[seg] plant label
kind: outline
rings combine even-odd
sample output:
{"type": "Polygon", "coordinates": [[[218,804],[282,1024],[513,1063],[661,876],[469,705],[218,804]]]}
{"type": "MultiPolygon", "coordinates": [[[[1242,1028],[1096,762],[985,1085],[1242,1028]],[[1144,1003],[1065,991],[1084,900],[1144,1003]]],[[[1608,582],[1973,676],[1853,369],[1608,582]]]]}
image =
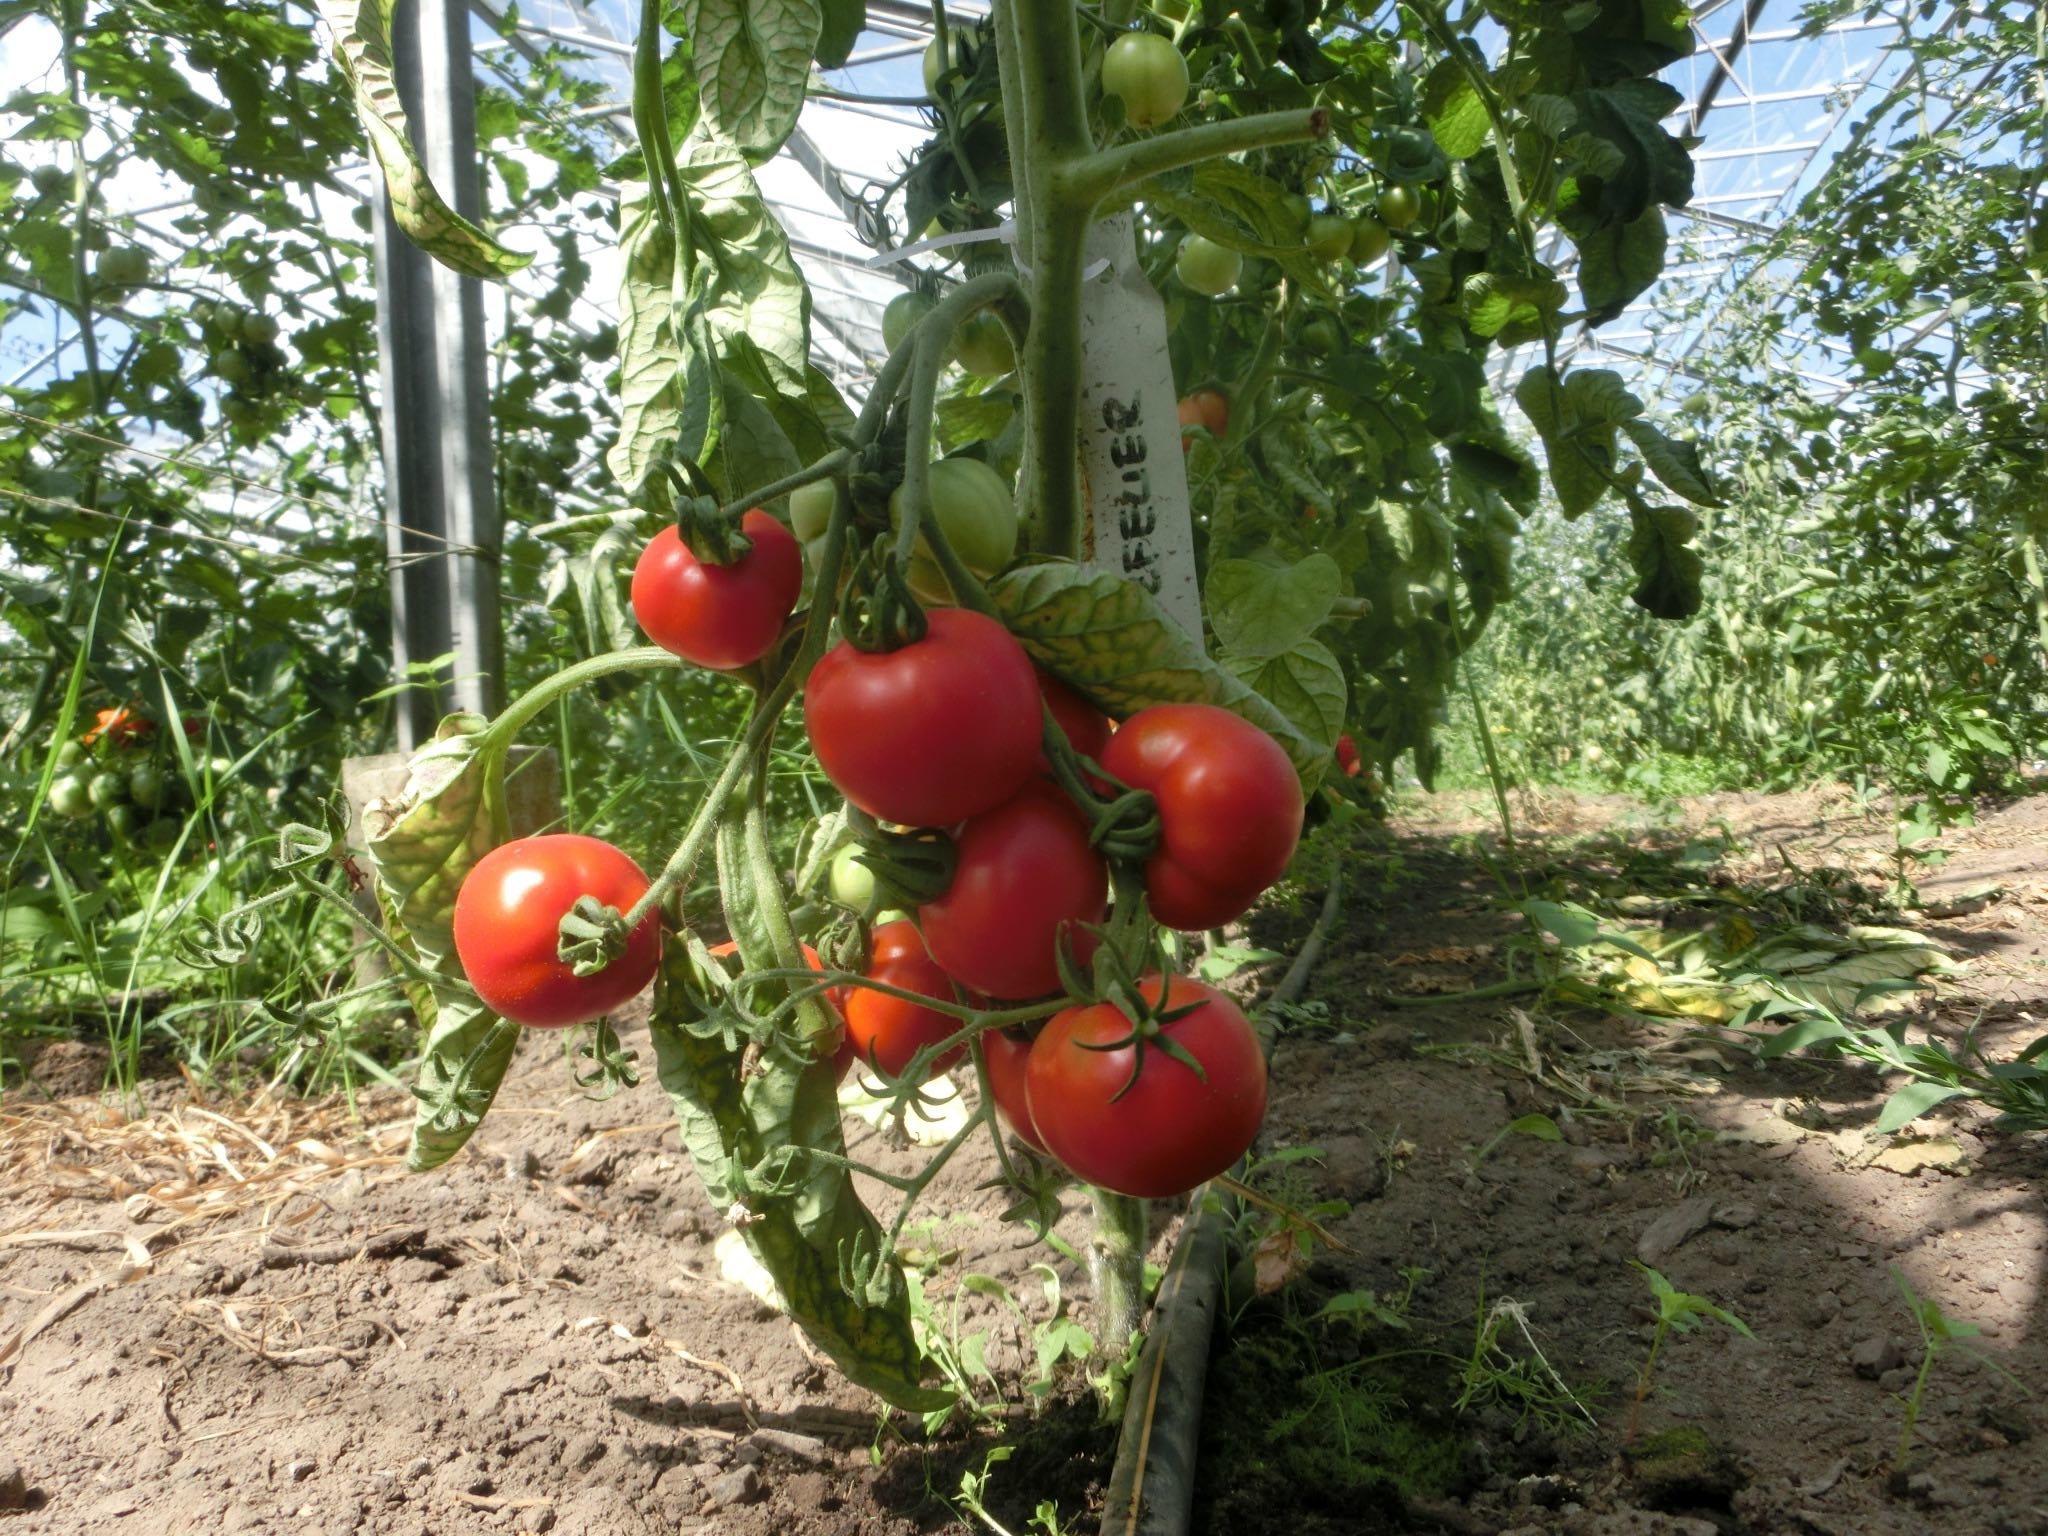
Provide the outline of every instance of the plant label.
{"type": "Polygon", "coordinates": [[[1170,363],[1164,305],[1139,264],[1132,220],[1127,212],[1096,224],[1091,232],[1086,264],[1101,269],[1082,285],[1081,451],[1084,486],[1089,508],[1087,560],[1146,586],[1167,614],[1201,646],[1203,634],[1188,485],[1170,363]]]}

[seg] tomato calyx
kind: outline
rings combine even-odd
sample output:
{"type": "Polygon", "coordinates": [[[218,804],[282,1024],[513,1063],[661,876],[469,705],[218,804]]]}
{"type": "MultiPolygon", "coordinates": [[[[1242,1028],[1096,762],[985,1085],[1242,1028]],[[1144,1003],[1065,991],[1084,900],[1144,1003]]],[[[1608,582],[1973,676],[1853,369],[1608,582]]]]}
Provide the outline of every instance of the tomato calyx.
{"type": "Polygon", "coordinates": [[[625,953],[632,930],[619,910],[587,895],[578,898],[560,920],[557,956],[569,966],[576,977],[588,977],[602,972],[625,953]]]}
{"type": "Polygon", "coordinates": [[[600,1019],[586,1037],[576,1040],[571,1056],[573,1080],[580,1089],[597,1091],[597,1098],[607,1098],[620,1089],[638,1087],[637,1053],[624,1047],[609,1020],[600,1019]]]}
{"type": "Polygon", "coordinates": [[[956,871],[957,850],[951,837],[936,829],[889,830],[857,806],[847,804],[847,828],[860,849],[857,860],[875,875],[878,908],[915,908],[935,899],[951,885],[956,871]]]}
{"type": "Polygon", "coordinates": [[[1135,983],[1123,982],[1103,1000],[1113,1005],[1131,1024],[1131,1030],[1121,1038],[1101,1042],[1074,1041],[1080,1049],[1106,1054],[1128,1048],[1132,1051],[1131,1072],[1121,1087],[1109,1097],[1109,1103],[1117,1103],[1138,1083],[1144,1067],[1144,1058],[1147,1048],[1158,1049],[1168,1057],[1193,1071],[1204,1085],[1209,1081],[1205,1067],[1188,1049],[1164,1031],[1168,1026],[1206,1006],[1206,998],[1176,1007],[1164,1007],[1146,1000],[1135,983]]]}
{"type": "Polygon", "coordinates": [[[892,548],[879,542],[856,563],[839,601],[839,624],[845,642],[855,650],[870,654],[894,651],[924,639],[929,631],[929,622],[892,548]]]}
{"type": "Polygon", "coordinates": [[[1097,762],[1074,751],[1049,704],[1044,704],[1044,750],[1055,780],[1089,822],[1089,843],[1113,863],[1142,863],[1155,852],[1163,829],[1156,801],[1149,791],[1130,787],[1103,771],[1097,762]]]}
{"type": "Polygon", "coordinates": [[[696,559],[707,565],[732,566],[750,551],[754,542],[741,530],[740,517],[723,515],[712,485],[700,467],[684,454],[663,462],[642,481],[638,501],[673,519],[680,539],[696,559]]]}

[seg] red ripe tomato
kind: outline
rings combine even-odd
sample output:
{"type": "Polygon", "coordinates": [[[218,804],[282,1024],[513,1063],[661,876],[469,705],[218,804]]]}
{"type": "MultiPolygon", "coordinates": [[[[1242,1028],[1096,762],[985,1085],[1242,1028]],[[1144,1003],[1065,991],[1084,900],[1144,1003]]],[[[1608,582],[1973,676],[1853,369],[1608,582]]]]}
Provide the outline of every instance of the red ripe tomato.
{"type": "Polygon", "coordinates": [[[639,993],[652,979],[660,958],[659,914],[651,913],[630,933],[625,951],[601,972],[579,978],[558,955],[559,921],[585,894],[624,913],[648,890],[649,880],[629,856],[600,839],[574,834],[552,834],[516,840],[491,850],[470,870],[456,898],[453,927],[456,950],[469,982],[486,1005],[505,1018],[533,1028],[559,1028],[599,1018],[639,993]]]}
{"type": "Polygon", "coordinates": [[[1002,1120],[1018,1138],[1041,1153],[1046,1150],[1031,1119],[1027,1103],[1026,1070],[1033,1043],[1019,1032],[1014,1034],[1008,1029],[987,1030],[979,1036],[991,1095],[1002,1120]]]}
{"type": "MultiPolygon", "coordinates": [[[[845,1004],[848,1045],[854,1055],[891,1079],[900,1076],[918,1049],[941,1042],[959,1031],[963,1022],[954,1016],[867,988],[853,987],[845,1004]]],[[[955,998],[950,976],[933,961],[915,924],[904,918],[881,925],[873,931],[868,979],[950,1003],[955,998]]],[[[933,1063],[934,1074],[945,1071],[961,1057],[957,1047],[933,1063]]]]}
{"type": "Polygon", "coordinates": [[[156,730],[155,722],[139,715],[128,706],[118,706],[96,712],[96,724],[80,738],[88,745],[103,737],[119,747],[125,748],[147,740],[156,730]]]}
{"type": "Polygon", "coordinates": [[[969,821],[957,835],[955,873],[946,891],[920,908],[919,919],[932,958],[951,976],[971,989],[1005,1001],[1042,996],[1060,989],[1056,944],[1066,932],[1077,960],[1084,961],[1093,953],[1094,937],[1075,925],[1101,923],[1107,906],[1107,865],[1088,842],[1086,825],[1069,800],[1053,785],[1034,785],[1001,806],[969,821]]]}
{"type": "MultiPolygon", "coordinates": [[[[1249,1148],[1264,1120],[1268,1074],[1257,1035],[1231,998],[1201,983],[1177,976],[1164,979],[1162,1013],[1193,1005],[1190,1012],[1172,1022],[1137,1031],[1142,1038],[1155,1029],[1201,1063],[1201,1074],[1160,1048],[1156,1038],[1145,1038],[1141,1057],[1133,1043],[1100,1050],[1133,1035],[1134,1026],[1118,1007],[1105,1002],[1068,1009],[1054,1016],[1031,1047],[1026,1070],[1027,1102],[1033,1125],[1049,1152],[1083,1180],[1115,1192],[1148,1199],[1177,1195],[1226,1170],[1249,1148]]],[[[1161,1003],[1162,977],[1145,976],[1138,989],[1148,1003],[1161,1003]]]]}
{"type": "MultiPolygon", "coordinates": [[[[1184,429],[1195,426],[1203,427],[1213,438],[1221,440],[1227,432],[1229,417],[1229,399],[1222,391],[1212,387],[1195,391],[1179,400],[1178,415],[1180,424],[1184,429]]],[[[1192,449],[1193,439],[1183,431],[1183,452],[1192,449]]]]}
{"type": "Polygon", "coordinates": [[[842,641],[818,661],[805,684],[805,725],[822,768],[849,801],[878,820],[909,826],[942,826],[965,820],[1004,802],[1034,773],[1041,742],[1040,695],[1030,662],[1014,638],[993,619],[967,610],[932,609],[926,637],[891,652],[863,652],[842,641]]]}
{"type": "MultiPolygon", "coordinates": [[[[1045,703],[1062,729],[1074,751],[1081,756],[1098,759],[1113,732],[1113,723],[1070,686],[1056,676],[1037,668],[1037,677],[1045,703]]],[[[1050,766],[1041,750],[1037,764],[1040,773],[1050,773],[1050,766]]]]}
{"type": "Polygon", "coordinates": [[[1339,736],[1335,744],[1335,754],[1339,769],[1345,776],[1354,778],[1362,775],[1363,765],[1353,737],[1346,733],[1339,736]]]}
{"type": "Polygon", "coordinates": [[[1305,807],[1299,777],[1283,749],[1265,732],[1227,710],[1207,704],[1167,704],[1142,709],[1117,730],[1099,760],[1105,771],[1131,786],[1150,790],[1158,801],[1162,832],[1159,848],[1146,863],[1146,888],[1155,918],[1171,928],[1212,928],[1240,916],[1286,869],[1300,835],[1305,807]]]}
{"type": "Polygon", "coordinates": [[[775,643],[800,594],[803,575],[803,553],[791,533],[772,515],[758,509],[746,512],[740,527],[753,546],[731,565],[719,566],[699,561],[671,525],[649,541],[636,564],[631,585],[631,599],[636,619],[654,643],[707,669],[730,670],[748,665],[762,657],[775,643]]]}

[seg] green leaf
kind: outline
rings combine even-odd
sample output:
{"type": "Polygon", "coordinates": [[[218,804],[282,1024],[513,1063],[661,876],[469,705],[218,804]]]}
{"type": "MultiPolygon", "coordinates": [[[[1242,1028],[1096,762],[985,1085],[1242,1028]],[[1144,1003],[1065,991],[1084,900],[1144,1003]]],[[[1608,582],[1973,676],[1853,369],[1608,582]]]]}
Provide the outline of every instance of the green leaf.
{"type": "Polygon", "coordinates": [[[865,0],[823,0],[821,26],[815,53],[816,62],[823,68],[834,69],[844,65],[867,21],[865,0]]]}
{"type": "Polygon", "coordinates": [[[738,146],[752,163],[761,163],[774,155],[794,129],[804,101],[810,68],[823,28],[820,0],[683,0],[680,8],[696,66],[701,109],[712,132],[738,146]]]}
{"type": "Polygon", "coordinates": [[[1524,375],[1515,388],[1515,398],[1543,440],[1552,483],[1561,509],[1568,518],[1579,516],[1602,499],[1612,484],[1616,466],[1615,423],[1640,412],[1640,406],[1610,370],[1577,370],[1561,377],[1547,365],[1539,365],[1524,375]]]}
{"type": "Polygon", "coordinates": [[[1345,722],[1349,694],[1344,671],[1327,646],[1308,638],[1280,653],[1241,654],[1226,650],[1220,663],[1275,707],[1307,737],[1333,748],[1345,722]]]}
{"type": "Polygon", "coordinates": [[[1619,316],[1629,303],[1649,288],[1664,270],[1669,235],[1661,209],[1653,206],[1634,220],[1605,224],[1576,237],[1581,259],[1577,279],[1589,324],[1600,325],[1619,316]]]}
{"type": "MultiPolygon", "coordinates": [[[[421,1173],[442,1165],[465,1145],[485,1115],[509,1067],[521,1033],[521,1027],[497,1016],[466,990],[453,985],[435,985],[430,1009],[413,1091],[417,1101],[406,1161],[407,1170],[421,1173]]],[[[444,974],[456,971],[452,955],[443,962],[444,974]]]]}
{"type": "Polygon", "coordinates": [[[1310,638],[1328,619],[1342,592],[1342,574],[1336,562],[1328,555],[1317,551],[1290,566],[1253,559],[1216,560],[1209,571],[1204,597],[1208,619],[1220,645],[1230,652],[1270,654],[1284,651],[1310,638]]]}
{"type": "Polygon", "coordinates": [[[1564,223],[1575,235],[1596,224],[1637,220],[1653,205],[1683,206],[1693,192],[1693,166],[1682,144],[1662,126],[1664,118],[1684,102],[1681,93],[1663,81],[1631,77],[1600,88],[1576,92],[1570,99],[1583,130],[1619,150],[1622,162],[1611,171],[1596,175],[1564,223]]]}
{"type": "Polygon", "coordinates": [[[487,723],[479,715],[457,714],[444,718],[431,741],[415,752],[408,763],[408,779],[398,795],[371,804],[362,815],[367,848],[391,911],[430,969],[453,951],[453,909],[461,884],[477,861],[495,845],[494,816],[488,802],[484,760],[476,752],[476,739],[487,723]]]}
{"type": "Polygon", "coordinates": [[[353,91],[356,108],[389,191],[393,217],[407,236],[435,259],[459,273],[482,278],[501,278],[526,267],[533,257],[504,249],[478,226],[456,213],[435,190],[412,145],[393,72],[390,25],[399,0],[316,0],[333,34],[336,60],[353,91]]]}
{"type": "Polygon", "coordinates": [[[1507,1125],[1506,1130],[1512,1133],[1527,1136],[1537,1140],[1552,1143],[1560,1143],[1563,1139],[1562,1131],[1553,1118],[1544,1113],[1532,1113],[1517,1118],[1507,1125]]]}
{"type": "Polygon", "coordinates": [[[1945,1102],[1968,1093],[1967,1089],[1942,1083],[1921,1081],[1909,1083],[1894,1092],[1887,1100],[1873,1128],[1881,1135],[1895,1132],[1945,1102]]]}
{"type": "Polygon", "coordinates": [[[1016,566],[988,586],[1000,617],[1032,657],[1067,680],[1104,711],[1121,718],[1152,703],[1205,702],[1229,709],[1273,735],[1295,764],[1307,793],[1312,793],[1331,759],[1327,745],[1310,739],[1271,703],[1206,657],[1195,641],[1166,617],[1148,591],[1114,574],[1067,562],[1049,561],[1016,566]]]}
{"type": "Polygon", "coordinates": [[[1421,102],[1423,115],[1437,144],[1451,160],[1463,160],[1476,154],[1485,146],[1492,127],[1485,105],[1467,70],[1482,68],[1475,60],[1440,59],[1425,80],[1421,102]]]}
{"type": "Polygon", "coordinates": [[[1683,507],[1654,507],[1632,500],[1630,507],[1631,530],[1626,551],[1639,581],[1632,600],[1656,618],[1687,619],[1700,609],[1703,561],[1689,545],[1697,530],[1697,518],[1683,507]]]}
{"type": "Polygon", "coordinates": [[[1673,440],[1647,419],[1633,418],[1622,422],[1622,428],[1657,478],[1668,489],[1697,505],[1719,507],[1726,503],[1714,492],[1701,461],[1696,443],[1673,440]]]}
{"type": "Polygon", "coordinates": [[[1184,192],[1163,177],[1146,184],[1145,196],[1149,204],[1186,224],[1190,230],[1239,251],[1276,262],[1296,284],[1328,297],[1331,293],[1328,276],[1287,221],[1285,210],[1286,189],[1278,182],[1234,160],[1208,160],[1195,169],[1184,192]]]}

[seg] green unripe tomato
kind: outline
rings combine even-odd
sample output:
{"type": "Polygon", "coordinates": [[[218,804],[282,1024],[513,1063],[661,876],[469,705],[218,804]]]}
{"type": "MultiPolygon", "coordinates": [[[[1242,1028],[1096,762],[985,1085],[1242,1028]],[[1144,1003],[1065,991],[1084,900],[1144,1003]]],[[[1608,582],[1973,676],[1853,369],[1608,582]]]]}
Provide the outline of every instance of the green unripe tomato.
{"type": "Polygon", "coordinates": [[[224,137],[234,132],[238,126],[238,118],[233,109],[224,103],[210,108],[202,118],[201,127],[204,132],[215,137],[224,137]]]}
{"type": "Polygon", "coordinates": [[[85,761],[87,754],[83,744],[74,740],[66,740],[58,749],[56,755],[56,766],[60,769],[67,769],[75,767],[85,761]]]}
{"type": "Polygon", "coordinates": [[[116,771],[97,774],[90,780],[88,788],[92,805],[99,810],[124,802],[128,788],[126,776],[116,771]]]}
{"type": "Polygon", "coordinates": [[[241,340],[252,345],[267,346],[275,343],[280,333],[280,324],[274,317],[261,314],[251,314],[244,319],[241,328],[241,340]]]}
{"type": "Polygon", "coordinates": [[[1354,237],[1351,221],[1339,213],[1326,212],[1313,215],[1308,223],[1307,242],[1310,251],[1320,262],[1333,263],[1345,258],[1350,252],[1354,237]]]}
{"type": "Polygon", "coordinates": [[[105,813],[104,820],[108,828],[120,842],[126,844],[134,838],[142,823],[135,805],[118,804],[109,808],[105,813]]]}
{"type": "Polygon", "coordinates": [[[1391,247],[1391,232],[1372,214],[1360,214],[1352,223],[1352,237],[1350,255],[1353,262],[1362,266],[1377,262],[1391,247]]]}
{"type": "Polygon", "coordinates": [[[155,811],[162,805],[165,795],[165,776],[155,765],[145,763],[133,768],[128,779],[128,794],[134,804],[146,810],[155,811]]]}
{"type": "Polygon", "coordinates": [[[790,494],[790,520],[793,533],[800,542],[807,544],[819,538],[826,532],[835,503],[836,493],[834,482],[828,479],[802,486],[790,494]]]}
{"type": "Polygon", "coordinates": [[[948,46],[946,54],[942,56],[936,34],[929,42],[924,54],[922,70],[926,94],[934,99],[938,98],[940,78],[950,70],[963,71],[968,68],[970,55],[979,50],[979,25],[973,22],[953,21],[948,28],[948,46]]]}
{"type": "Polygon", "coordinates": [[[91,816],[95,808],[91,793],[92,780],[81,774],[65,774],[52,781],[47,800],[50,810],[56,815],[65,819],[80,820],[91,816]]]}
{"type": "Polygon", "coordinates": [[[967,372],[983,377],[998,377],[1012,371],[1016,365],[1015,349],[1008,332],[995,315],[984,311],[970,318],[958,328],[953,339],[954,355],[967,372]]]}
{"type": "Polygon", "coordinates": [[[30,176],[31,185],[38,194],[46,197],[59,195],[69,187],[72,178],[62,167],[51,165],[42,165],[34,168],[30,176]]]}
{"type": "Polygon", "coordinates": [[[834,854],[829,865],[829,887],[834,900],[862,915],[868,914],[876,896],[876,881],[872,869],[859,858],[861,850],[858,844],[847,843],[834,854]]]}
{"type": "MultiPolygon", "coordinates": [[[[969,569],[983,576],[1001,569],[1014,558],[1018,534],[1018,520],[1010,487],[992,467],[977,459],[958,457],[939,460],[929,466],[927,486],[931,503],[946,543],[969,569]]],[[[900,526],[906,510],[900,485],[889,502],[892,524],[900,526]]]]}
{"type": "Polygon", "coordinates": [[[1421,197],[1415,189],[1405,186],[1391,186],[1382,191],[1377,201],[1377,209],[1380,221],[1390,230],[1405,230],[1417,220],[1422,210],[1421,197]]]}
{"type": "Polygon", "coordinates": [[[147,253],[134,246],[103,251],[97,258],[94,265],[95,278],[102,284],[111,287],[134,287],[147,282],[150,275],[150,263],[147,253]]]}
{"type": "Polygon", "coordinates": [[[1181,283],[1194,292],[1210,297],[1220,296],[1237,282],[1243,270],[1243,258],[1240,253],[1198,234],[1190,233],[1182,242],[1176,257],[1175,269],[1181,283]]]}
{"type": "Polygon", "coordinates": [[[1336,354],[1342,345],[1341,332],[1335,320],[1330,315],[1316,315],[1309,318],[1301,327],[1300,338],[1302,345],[1317,356],[1328,357],[1336,354]]]}
{"type": "Polygon", "coordinates": [[[246,385],[253,376],[253,369],[249,359],[236,347],[228,346],[216,351],[212,359],[212,370],[216,377],[231,386],[246,385]]]}
{"type": "Polygon", "coordinates": [[[112,236],[104,226],[94,225],[87,232],[84,238],[85,248],[95,252],[104,252],[112,248],[112,236]]]}
{"type": "Polygon", "coordinates": [[[914,291],[901,294],[891,300],[884,310],[881,325],[885,349],[892,354],[903,344],[919,321],[934,308],[936,302],[929,294],[914,291]]]}
{"type": "Polygon", "coordinates": [[[920,540],[905,574],[912,593],[922,602],[930,606],[956,606],[956,597],[940,566],[920,540]]]}
{"type": "Polygon", "coordinates": [[[192,321],[202,327],[214,327],[217,323],[219,308],[212,300],[202,299],[191,304],[189,315],[192,321]]]}
{"type": "Polygon", "coordinates": [[[1190,83],[1186,62],[1171,40],[1150,32],[1132,32],[1118,37],[1109,47],[1102,63],[1101,82],[1105,92],[1123,99],[1128,124],[1139,129],[1152,129],[1178,116],[1187,99],[1190,83]]]}

